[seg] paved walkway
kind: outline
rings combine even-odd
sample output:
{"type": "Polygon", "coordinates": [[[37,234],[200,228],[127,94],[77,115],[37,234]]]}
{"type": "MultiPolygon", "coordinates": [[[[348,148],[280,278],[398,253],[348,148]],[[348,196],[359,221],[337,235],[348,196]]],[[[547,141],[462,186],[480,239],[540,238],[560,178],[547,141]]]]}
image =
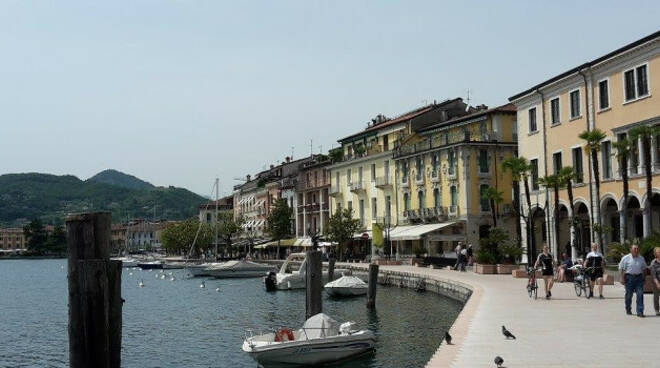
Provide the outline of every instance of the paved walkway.
{"type": "Polygon", "coordinates": [[[652,295],[645,294],[645,311],[647,318],[626,315],[623,301],[624,289],[620,284],[604,287],[605,300],[577,298],[572,283],[555,284],[552,291],[553,297],[550,301],[544,298],[543,281],[539,280],[539,299],[535,300],[528,298],[525,288],[527,279],[515,279],[508,275],[479,275],[474,273],[403,266],[381,266],[381,270],[394,270],[419,273],[429,277],[453,280],[471,285],[475,291],[450,330],[453,340],[453,345],[442,344],[426,367],[496,367],[492,360],[498,355],[504,359],[504,367],[660,367],[660,317],[656,317],[653,309],[652,295]],[[516,336],[518,340],[506,340],[500,332],[503,324],[516,336]]]}

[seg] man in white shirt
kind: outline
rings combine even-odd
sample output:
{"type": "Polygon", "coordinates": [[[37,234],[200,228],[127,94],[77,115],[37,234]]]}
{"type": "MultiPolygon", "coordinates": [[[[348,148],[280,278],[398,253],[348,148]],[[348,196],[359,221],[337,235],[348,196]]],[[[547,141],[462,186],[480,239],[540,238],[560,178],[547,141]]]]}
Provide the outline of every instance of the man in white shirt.
{"type": "Polygon", "coordinates": [[[621,275],[621,282],[625,287],[625,302],[626,314],[631,315],[632,313],[631,308],[633,291],[636,295],[636,310],[637,316],[643,318],[644,314],[643,288],[644,284],[644,271],[648,268],[643,257],[639,255],[639,245],[633,244],[630,249],[630,253],[624,256],[619,263],[619,268],[621,275]]]}

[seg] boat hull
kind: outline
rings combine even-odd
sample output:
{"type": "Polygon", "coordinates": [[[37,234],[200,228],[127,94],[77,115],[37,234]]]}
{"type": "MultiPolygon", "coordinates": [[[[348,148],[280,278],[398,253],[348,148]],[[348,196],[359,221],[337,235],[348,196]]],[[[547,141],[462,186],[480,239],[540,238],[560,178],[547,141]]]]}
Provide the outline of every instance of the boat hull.
{"type": "Polygon", "coordinates": [[[366,295],[368,288],[362,287],[357,288],[355,287],[326,287],[325,289],[327,293],[331,296],[336,297],[346,297],[366,295]]]}
{"type": "MultiPolygon", "coordinates": [[[[306,286],[306,280],[305,276],[298,273],[294,273],[290,274],[276,274],[277,279],[276,288],[278,290],[283,290],[304,289],[306,286]]],[[[349,274],[352,272],[349,270],[339,269],[335,271],[336,278],[340,277],[343,274],[349,274]]],[[[322,276],[323,277],[322,282],[325,283],[329,281],[329,275],[327,271],[323,271],[322,276]]]]}
{"type": "Polygon", "coordinates": [[[234,270],[230,269],[224,270],[211,270],[207,269],[206,272],[207,275],[214,278],[251,278],[262,277],[266,275],[266,274],[273,269],[266,269],[244,270],[234,270]]]}
{"type": "Polygon", "coordinates": [[[144,270],[151,269],[163,269],[163,264],[161,263],[138,263],[137,266],[142,269],[144,270]]]}
{"type": "Polygon", "coordinates": [[[312,365],[328,363],[343,360],[372,351],[374,350],[375,338],[372,333],[365,333],[360,336],[352,335],[338,336],[330,338],[296,341],[259,347],[250,348],[248,342],[244,343],[243,348],[252,358],[261,364],[282,364],[305,365],[312,365]]]}

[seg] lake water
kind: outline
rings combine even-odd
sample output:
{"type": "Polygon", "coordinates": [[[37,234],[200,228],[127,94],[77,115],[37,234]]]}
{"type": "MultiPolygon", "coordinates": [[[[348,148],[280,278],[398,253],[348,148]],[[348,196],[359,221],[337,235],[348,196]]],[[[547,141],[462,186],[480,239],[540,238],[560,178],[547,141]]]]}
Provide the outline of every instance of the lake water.
{"type": "MultiPolygon", "coordinates": [[[[257,367],[256,363],[240,349],[246,328],[263,329],[285,326],[299,328],[304,321],[304,290],[266,293],[261,279],[206,279],[206,288],[199,288],[202,279],[184,279],[184,270],[172,270],[177,281],[161,280],[154,276],[159,272],[124,269],[122,294],[125,300],[123,314],[122,367],[257,367]],[[146,286],[141,289],[137,285],[142,278],[146,286]]],[[[0,260],[0,367],[68,367],[66,260],[0,260]]],[[[324,294],[323,311],[340,322],[351,320],[357,322],[357,327],[373,330],[378,338],[376,353],[332,367],[421,367],[429,360],[462,307],[461,303],[430,293],[421,293],[396,287],[379,287],[376,311],[366,310],[364,297],[345,300],[328,299],[324,294]]]]}

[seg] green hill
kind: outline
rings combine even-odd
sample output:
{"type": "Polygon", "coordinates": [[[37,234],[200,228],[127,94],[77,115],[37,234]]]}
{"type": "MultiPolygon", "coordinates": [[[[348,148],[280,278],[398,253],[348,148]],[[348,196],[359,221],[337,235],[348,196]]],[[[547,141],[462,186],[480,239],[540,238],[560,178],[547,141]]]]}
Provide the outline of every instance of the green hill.
{"type": "Polygon", "coordinates": [[[112,169],[107,169],[95,175],[87,180],[87,182],[93,181],[91,182],[103,183],[122,187],[130,189],[153,189],[155,186],[134,176],[112,169]]]}
{"type": "MultiPolygon", "coordinates": [[[[80,212],[108,210],[112,212],[114,223],[128,218],[153,218],[155,205],[157,218],[176,220],[195,216],[198,212],[198,206],[206,200],[202,197],[183,188],[167,187],[153,187],[142,189],[133,189],[118,185],[104,183],[93,180],[83,181],[74,176],[68,175],[60,176],[36,173],[0,175],[0,226],[18,226],[33,218],[40,218],[44,223],[62,224],[67,214],[80,212]]],[[[143,183],[147,183],[135,178],[143,183]]]]}

